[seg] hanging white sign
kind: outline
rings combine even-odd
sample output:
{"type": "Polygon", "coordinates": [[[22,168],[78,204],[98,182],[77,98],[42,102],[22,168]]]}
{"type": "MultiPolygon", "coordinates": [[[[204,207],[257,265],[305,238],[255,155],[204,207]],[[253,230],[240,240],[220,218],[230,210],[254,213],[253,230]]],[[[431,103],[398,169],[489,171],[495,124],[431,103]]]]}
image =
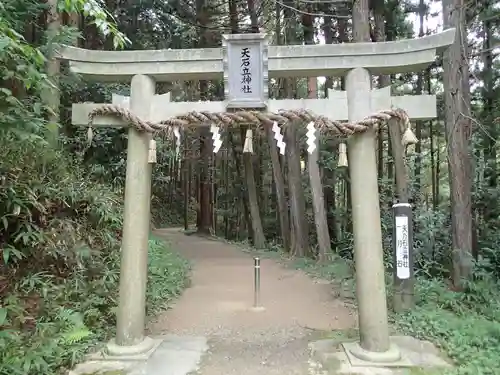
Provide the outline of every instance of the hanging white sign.
{"type": "Polygon", "coordinates": [[[410,249],[409,244],[409,235],[408,216],[395,216],[395,235],[396,247],[395,245],[396,253],[396,274],[399,279],[410,279],[410,268],[409,253],[410,249]]]}
{"type": "Polygon", "coordinates": [[[226,103],[227,108],[265,108],[268,96],[268,77],[267,40],[264,34],[239,34],[223,35],[222,47],[223,53],[224,84],[226,103]]]}

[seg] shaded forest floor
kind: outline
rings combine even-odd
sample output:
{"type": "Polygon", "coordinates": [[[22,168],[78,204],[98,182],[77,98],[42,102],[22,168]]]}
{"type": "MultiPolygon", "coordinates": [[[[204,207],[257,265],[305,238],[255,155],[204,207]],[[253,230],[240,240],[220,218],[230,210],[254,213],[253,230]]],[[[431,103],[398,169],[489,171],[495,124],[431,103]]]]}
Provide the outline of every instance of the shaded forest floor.
{"type": "Polygon", "coordinates": [[[357,319],[352,310],[339,299],[333,297],[329,283],[313,279],[301,271],[288,268],[271,259],[263,259],[261,263],[261,301],[266,310],[258,312],[251,310],[253,302],[253,258],[236,246],[196,236],[187,236],[177,229],[168,229],[155,232],[172,243],[172,248],[192,263],[193,269],[191,285],[171,309],[160,315],[149,328],[152,334],[170,333],[194,336],[206,336],[211,348],[201,363],[200,375],[233,374],[237,375],[274,374],[308,374],[308,342],[326,333],[349,330],[355,327],[357,319]]]}

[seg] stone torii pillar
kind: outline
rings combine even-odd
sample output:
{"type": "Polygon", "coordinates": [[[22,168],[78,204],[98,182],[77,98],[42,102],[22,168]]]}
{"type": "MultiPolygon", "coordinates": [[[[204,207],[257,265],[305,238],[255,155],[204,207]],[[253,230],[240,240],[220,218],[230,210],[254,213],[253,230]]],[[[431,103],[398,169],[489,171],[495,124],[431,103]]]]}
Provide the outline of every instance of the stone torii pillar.
{"type": "MultiPolygon", "coordinates": [[[[128,133],[127,156],[123,232],[121,252],[121,259],[119,304],[117,314],[116,338],[109,342],[106,349],[105,357],[113,357],[142,360],[147,358],[163,340],[149,338],[144,335],[146,304],[147,267],[148,263],[148,240],[150,228],[151,177],[152,165],[148,160],[151,134],[137,132],[134,127],[130,127],[128,133]]],[[[131,97],[125,97],[118,95],[113,95],[113,103],[128,109],[136,115],[143,119],[151,119],[154,110],[158,102],[162,103],[170,100],[170,94],[155,95],[155,82],[151,77],[143,75],[132,76],[131,85],[131,97]]],[[[85,121],[92,110],[99,106],[94,103],[84,103],[72,105],[72,124],[76,125],[85,126],[85,121]]],[[[100,127],[121,127],[129,125],[121,120],[114,117],[101,117],[95,120],[93,126],[100,127]]]]}
{"type": "MultiPolygon", "coordinates": [[[[400,359],[399,349],[390,346],[388,324],[382,242],[376,158],[376,138],[374,129],[370,129],[363,133],[349,139],[348,146],[348,153],[352,206],[354,241],[354,256],[356,267],[356,292],[358,299],[366,302],[358,306],[360,344],[348,345],[344,344],[348,352],[363,360],[377,362],[393,362],[400,359]]],[[[348,117],[350,122],[355,122],[363,119],[371,114],[371,76],[369,71],[363,68],[354,68],[346,75],[346,86],[348,105],[348,117]]]]}
{"type": "MultiPolygon", "coordinates": [[[[117,353],[121,353],[121,347],[128,346],[146,345],[145,350],[149,343],[144,338],[145,314],[145,302],[147,279],[148,255],[148,243],[150,224],[150,206],[152,165],[148,163],[148,155],[150,135],[139,133],[130,126],[128,136],[124,211],[119,304],[117,319],[116,347],[108,344],[108,351],[117,353]]],[[[150,118],[151,108],[150,102],[155,93],[155,82],[151,77],[143,75],[135,75],[131,81],[131,93],[130,108],[136,115],[146,119],[150,118]]]]}
{"type": "MultiPolygon", "coordinates": [[[[338,114],[345,109],[333,108],[329,100],[268,101],[267,108],[272,112],[278,109],[306,108],[317,114],[324,115],[332,119],[345,119],[354,122],[372,114],[375,109],[373,105],[377,92],[371,93],[371,75],[392,74],[418,71],[425,68],[435,60],[436,52],[449,46],[454,41],[455,29],[449,29],[442,33],[416,39],[379,43],[360,43],[337,45],[269,46],[268,60],[269,78],[335,76],[346,75],[346,116],[338,114]]],[[[361,134],[355,134],[349,141],[349,164],[351,179],[355,255],[360,334],[360,343],[346,344],[345,348],[352,362],[361,359],[380,363],[385,362],[396,363],[399,359],[399,351],[390,344],[388,325],[382,249],[379,200],[377,179],[374,130],[361,134]]],[[[156,121],[195,110],[225,111],[225,103],[171,103],[162,113],[150,102],[154,92],[150,80],[164,81],[220,79],[223,75],[224,65],[222,49],[213,48],[207,49],[144,51],[92,51],[71,47],[61,49],[61,58],[70,60],[70,70],[102,82],[132,82],[131,112],[147,120],[156,121]],[[144,91],[142,100],[133,96],[140,90],[144,91]],[[140,81],[146,88],[138,89],[140,81]],[[144,103],[144,108],[139,107],[139,103],[144,103]]],[[[149,220],[149,212],[142,208],[136,210],[135,214],[140,215],[139,238],[131,239],[135,230],[128,220],[124,227],[124,251],[132,251],[134,245],[142,255],[127,255],[128,259],[122,267],[122,276],[129,275],[141,283],[146,279],[144,262],[147,246],[143,220],[149,220]],[[134,268],[129,268],[134,259],[138,261],[134,268]],[[144,274],[133,277],[133,270],[144,274]]],[[[133,190],[141,196],[147,194],[149,183],[133,181],[134,177],[149,179],[150,169],[147,165],[147,138],[130,129],[129,147],[137,147],[136,151],[129,150],[129,159],[134,155],[135,161],[127,161],[127,183],[133,185],[126,197],[131,199],[133,190]]],[[[144,296],[141,296],[141,306],[132,306],[130,312],[120,312],[118,326],[123,332],[116,336],[122,352],[137,353],[142,342],[147,341],[139,331],[143,329],[143,320],[138,311],[143,311],[144,296]],[[139,316],[138,323],[130,321],[135,316],[139,316]]],[[[134,293],[141,294],[144,290],[142,286],[130,286],[134,293]]],[[[413,112],[419,114],[428,110],[429,106],[423,106],[413,112]]],[[[125,213],[131,217],[135,209],[128,208],[125,213]]],[[[127,302],[120,302],[120,309],[129,306],[127,302]]],[[[391,98],[389,102],[398,101],[399,97],[391,98]]],[[[104,119],[96,119],[96,125],[104,119]]],[[[121,293],[121,299],[127,297],[121,293]]]]}

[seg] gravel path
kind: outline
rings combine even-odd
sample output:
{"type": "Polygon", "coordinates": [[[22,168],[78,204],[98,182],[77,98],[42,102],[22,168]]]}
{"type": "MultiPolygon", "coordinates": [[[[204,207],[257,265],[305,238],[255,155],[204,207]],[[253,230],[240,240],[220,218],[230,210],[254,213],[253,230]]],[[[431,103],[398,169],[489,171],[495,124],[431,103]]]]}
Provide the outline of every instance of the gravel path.
{"type": "Polygon", "coordinates": [[[235,246],[195,236],[186,236],[177,229],[166,229],[156,233],[172,242],[172,248],[193,263],[192,286],[186,291],[173,308],[160,315],[148,328],[154,334],[168,333],[207,337],[210,345],[209,353],[203,357],[199,374],[206,375],[308,375],[308,345],[312,332],[352,328],[356,323],[355,315],[340,301],[334,299],[329,284],[315,282],[301,271],[287,269],[272,260],[266,259],[261,260],[261,301],[266,310],[261,312],[251,311],[253,300],[253,259],[235,246]]]}

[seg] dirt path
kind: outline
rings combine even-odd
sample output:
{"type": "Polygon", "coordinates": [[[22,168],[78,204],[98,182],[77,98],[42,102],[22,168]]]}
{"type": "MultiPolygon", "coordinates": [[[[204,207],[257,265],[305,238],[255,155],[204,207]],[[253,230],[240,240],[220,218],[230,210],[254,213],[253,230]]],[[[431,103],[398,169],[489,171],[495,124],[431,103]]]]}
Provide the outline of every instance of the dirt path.
{"type": "Polygon", "coordinates": [[[192,285],[183,295],[172,309],[159,316],[150,326],[150,331],[155,334],[166,333],[207,337],[210,345],[209,353],[203,358],[199,374],[204,375],[302,375],[308,374],[308,353],[307,344],[313,331],[345,329],[353,327],[357,321],[350,310],[338,300],[333,300],[330,285],[315,282],[301,271],[287,269],[272,260],[265,259],[261,260],[261,301],[266,310],[262,312],[251,311],[253,300],[253,258],[234,246],[195,236],[186,236],[177,229],[159,230],[157,234],[172,242],[173,248],[193,263],[192,285]]]}

